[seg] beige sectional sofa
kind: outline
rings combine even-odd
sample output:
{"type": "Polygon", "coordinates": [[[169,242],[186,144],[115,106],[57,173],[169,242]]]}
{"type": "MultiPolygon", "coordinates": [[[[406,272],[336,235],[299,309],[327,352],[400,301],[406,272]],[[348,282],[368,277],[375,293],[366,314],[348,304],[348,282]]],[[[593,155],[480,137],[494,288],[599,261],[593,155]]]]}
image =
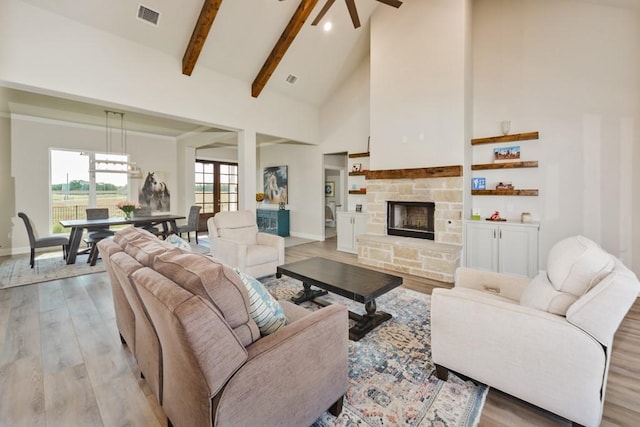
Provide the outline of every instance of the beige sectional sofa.
{"type": "Polygon", "coordinates": [[[128,228],[116,233],[115,238],[101,241],[98,247],[111,280],[117,325],[122,339],[133,352],[141,372],[174,426],[211,426],[262,425],[297,426],[310,424],[327,409],[336,414],[340,412],[347,387],[348,315],[346,307],[335,304],[312,313],[286,301],[279,301],[288,319],[287,325],[270,335],[262,336],[250,314],[246,287],[233,269],[205,255],[186,252],[158,239],[152,234],[136,228],[128,228]]]}

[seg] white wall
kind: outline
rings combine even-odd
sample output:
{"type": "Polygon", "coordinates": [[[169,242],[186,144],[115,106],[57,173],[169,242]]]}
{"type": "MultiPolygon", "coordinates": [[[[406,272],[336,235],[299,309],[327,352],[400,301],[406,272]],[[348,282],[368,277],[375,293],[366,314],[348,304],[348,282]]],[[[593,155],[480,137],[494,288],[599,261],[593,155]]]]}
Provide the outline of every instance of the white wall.
{"type": "MultiPolygon", "coordinates": [[[[539,169],[482,171],[487,181],[506,180],[521,188],[539,188],[540,197],[474,197],[473,206],[479,208],[484,216],[497,209],[508,218],[518,217],[522,211],[531,211],[541,222],[541,269],[546,265],[546,254],[553,243],[568,235],[585,234],[640,273],[640,181],[636,165],[640,164],[640,10],[601,6],[590,2],[546,0],[475,0],[473,13],[474,85],[474,137],[499,135],[499,121],[512,120],[511,133],[540,131],[540,140],[520,142],[523,160],[539,160],[539,169]]],[[[475,163],[485,163],[487,153],[485,148],[474,148],[475,163]]]]}
{"type": "Polygon", "coordinates": [[[371,32],[371,170],[426,167],[463,164],[465,135],[466,43],[468,28],[468,5],[466,0],[431,0],[427,1],[407,1],[398,10],[381,6],[372,17],[371,32]]]}
{"type": "Polygon", "coordinates": [[[11,238],[12,218],[16,217],[15,202],[15,194],[13,182],[11,175],[11,122],[9,117],[0,115],[0,194],[2,198],[0,205],[0,254],[9,254],[11,245],[11,238]]]}
{"type": "MultiPolygon", "coordinates": [[[[8,217],[13,219],[13,228],[8,229],[14,253],[28,251],[29,246],[28,239],[23,223],[17,216],[17,212],[24,211],[32,220],[40,235],[51,234],[50,179],[50,149],[66,149],[105,152],[105,131],[103,127],[90,126],[18,115],[11,115],[11,176],[13,180],[14,200],[10,200],[9,204],[15,207],[8,217]]],[[[161,172],[171,193],[172,212],[178,213],[175,208],[176,196],[173,191],[177,185],[177,162],[166,160],[176,158],[176,139],[133,132],[128,132],[127,144],[130,157],[144,172],[153,171],[161,172]]],[[[130,198],[136,201],[142,180],[130,180],[130,198]]]]}

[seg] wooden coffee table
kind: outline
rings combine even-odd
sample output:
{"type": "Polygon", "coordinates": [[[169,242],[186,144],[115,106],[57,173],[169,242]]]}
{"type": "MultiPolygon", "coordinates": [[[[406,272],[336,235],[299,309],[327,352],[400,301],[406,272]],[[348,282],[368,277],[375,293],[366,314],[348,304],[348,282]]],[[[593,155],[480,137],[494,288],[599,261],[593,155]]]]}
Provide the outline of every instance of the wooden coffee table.
{"type": "MultiPolygon", "coordinates": [[[[291,299],[294,303],[299,304],[331,292],[361,303],[365,305],[366,314],[362,315],[349,311],[349,317],[357,323],[349,329],[349,338],[354,341],[358,341],[370,331],[382,323],[392,318],[390,314],[377,310],[375,298],[402,284],[402,277],[391,275],[360,267],[318,257],[305,260],[287,264],[277,267],[276,277],[279,278],[284,275],[303,281],[303,290],[291,299]],[[311,285],[323,289],[321,290],[312,290],[311,285]]],[[[314,300],[317,304],[326,305],[324,301],[314,300]]]]}

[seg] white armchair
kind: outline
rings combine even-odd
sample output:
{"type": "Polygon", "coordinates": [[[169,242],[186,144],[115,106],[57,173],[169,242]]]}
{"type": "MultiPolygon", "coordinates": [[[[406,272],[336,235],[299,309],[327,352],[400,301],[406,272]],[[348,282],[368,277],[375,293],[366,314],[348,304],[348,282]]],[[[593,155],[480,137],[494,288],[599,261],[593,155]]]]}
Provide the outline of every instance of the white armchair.
{"type": "Polygon", "coordinates": [[[457,269],[455,287],[451,289],[435,289],[432,295],[431,310],[432,356],[440,379],[446,380],[449,369],[467,376],[585,426],[599,426],[601,419],[613,338],[618,327],[638,295],[640,287],[637,277],[618,260],[584,237],[576,236],[557,243],[550,251],[547,269],[533,279],[523,278],[463,268],[457,269]]]}
{"type": "Polygon", "coordinates": [[[252,211],[220,212],[208,219],[207,223],[211,247],[211,253],[218,261],[236,268],[252,277],[262,277],[276,273],[276,266],[284,264],[284,238],[267,233],[259,232],[256,222],[256,214],[252,211]]]}

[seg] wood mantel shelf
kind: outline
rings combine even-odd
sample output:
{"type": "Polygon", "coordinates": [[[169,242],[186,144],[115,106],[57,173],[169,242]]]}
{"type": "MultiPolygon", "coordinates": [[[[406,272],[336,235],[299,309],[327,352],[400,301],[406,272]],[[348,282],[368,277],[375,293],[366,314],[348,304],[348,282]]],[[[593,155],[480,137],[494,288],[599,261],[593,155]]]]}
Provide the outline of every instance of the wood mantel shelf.
{"type": "Polygon", "coordinates": [[[509,135],[480,138],[472,139],[471,142],[472,145],[495,143],[530,140],[535,140],[539,139],[539,132],[535,131],[537,132],[532,132],[515,134],[509,135]]]}
{"type": "Polygon", "coordinates": [[[365,195],[366,193],[366,189],[362,189],[358,190],[349,190],[349,192],[347,193],[354,195],[365,195]]]}
{"type": "Polygon", "coordinates": [[[378,179],[409,179],[430,178],[453,177],[459,177],[463,176],[462,165],[456,165],[454,166],[448,166],[424,168],[404,169],[382,170],[371,170],[367,172],[366,177],[367,180],[378,179]]]}
{"type": "Polygon", "coordinates": [[[538,196],[538,189],[497,189],[495,190],[472,190],[471,195],[485,196],[538,196]]]}
{"type": "Polygon", "coordinates": [[[521,162],[516,162],[496,163],[480,164],[476,164],[471,166],[471,170],[478,170],[499,169],[522,168],[538,168],[538,161],[523,161],[521,162]]]}
{"type": "Polygon", "coordinates": [[[364,176],[366,175],[368,171],[360,171],[356,172],[349,172],[349,176],[364,176]]]}
{"type": "Polygon", "coordinates": [[[371,153],[367,152],[363,152],[361,153],[352,153],[348,154],[348,157],[351,158],[356,158],[369,157],[371,153]]]}

